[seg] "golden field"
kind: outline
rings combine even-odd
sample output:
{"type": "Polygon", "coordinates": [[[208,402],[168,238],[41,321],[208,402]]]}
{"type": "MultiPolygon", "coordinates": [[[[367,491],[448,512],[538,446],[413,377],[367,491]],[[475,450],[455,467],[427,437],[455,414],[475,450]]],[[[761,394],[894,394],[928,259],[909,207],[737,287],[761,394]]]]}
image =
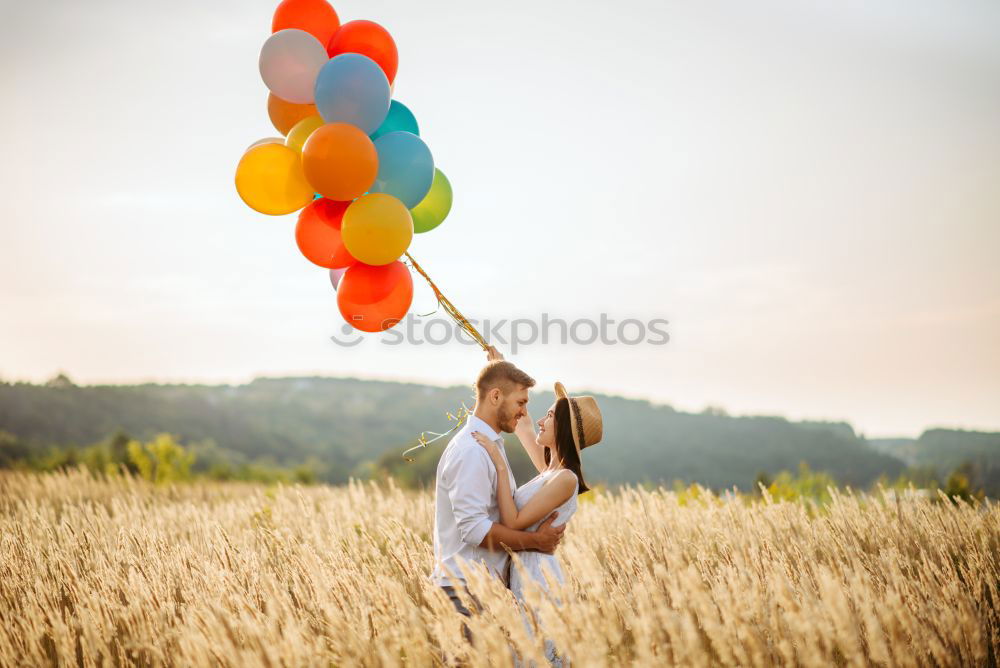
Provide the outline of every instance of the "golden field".
{"type": "MultiPolygon", "coordinates": [[[[541,636],[528,633],[520,611],[497,581],[481,580],[478,591],[487,611],[469,623],[478,643],[472,648],[463,639],[459,616],[427,576],[431,568],[432,494],[359,483],[346,487],[265,487],[233,483],[193,483],[159,487],[137,479],[97,480],[82,472],[40,475],[0,471],[0,665],[183,665],[268,666],[349,665],[510,665],[513,650],[544,665],[541,636]]],[[[823,509],[800,503],[718,499],[712,495],[632,489],[586,495],[559,552],[568,579],[559,608],[537,595],[534,601],[546,633],[575,665],[995,665],[1000,651],[1000,509],[916,498],[901,500],[837,494],[823,509]]]]}

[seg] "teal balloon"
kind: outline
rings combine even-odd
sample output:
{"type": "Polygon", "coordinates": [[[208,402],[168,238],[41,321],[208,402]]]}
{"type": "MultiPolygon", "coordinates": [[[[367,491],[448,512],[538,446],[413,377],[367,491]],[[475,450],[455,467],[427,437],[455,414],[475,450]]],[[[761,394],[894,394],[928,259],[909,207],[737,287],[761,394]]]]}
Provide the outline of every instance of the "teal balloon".
{"type": "Polygon", "coordinates": [[[408,107],[396,100],[392,100],[390,106],[387,116],[375,133],[371,135],[371,139],[374,140],[386,134],[396,131],[402,131],[409,132],[415,135],[419,135],[419,131],[418,124],[415,117],[408,107]]]}

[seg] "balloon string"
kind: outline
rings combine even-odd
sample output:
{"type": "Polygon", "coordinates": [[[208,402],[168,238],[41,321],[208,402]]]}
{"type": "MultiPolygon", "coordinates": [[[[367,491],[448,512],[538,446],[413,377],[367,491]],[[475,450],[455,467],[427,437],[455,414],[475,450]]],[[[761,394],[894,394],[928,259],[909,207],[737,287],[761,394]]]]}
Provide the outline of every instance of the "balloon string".
{"type": "Polygon", "coordinates": [[[434,293],[440,307],[444,309],[446,313],[455,320],[459,327],[471,336],[482,348],[485,351],[489,349],[489,344],[474,326],[469,321],[450,301],[439,289],[434,282],[408,252],[405,252],[406,257],[408,258],[413,268],[427,281],[434,293]]]}
{"type": "Polygon", "coordinates": [[[472,414],[468,408],[463,402],[457,414],[447,413],[446,415],[449,420],[457,422],[452,428],[443,433],[430,432],[426,431],[422,432],[418,438],[418,444],[402,453],[402,457],[408,462],[416,461],[408,454],[414,451],[424,448],[452,433],[460,427],[468,416],[472,414]],[[428,441],[428,435],[435,436],[428,441]]]}
{"type": "MultiPolygon", "coordinates": [[[[407,251],[405,254],[410,264],[429,284],[435,295],[439,308],[443,308],[448,315],[485,350],[489,349],[489,345],[481,334],[471,323],[451,302],[440,290],[429,276],[407,251]]],[[[443,433],[423,431],[418,438],[418,444],[408,449],[402,453],[402,457],[408,462],[414,461],[410,453],[427,447],[431,444],[451,434],[459,428],[471,413],[467,406],[463,403],[457,414],[447,413],[447,418],[456,423],[452,428],[443,433]]]]}

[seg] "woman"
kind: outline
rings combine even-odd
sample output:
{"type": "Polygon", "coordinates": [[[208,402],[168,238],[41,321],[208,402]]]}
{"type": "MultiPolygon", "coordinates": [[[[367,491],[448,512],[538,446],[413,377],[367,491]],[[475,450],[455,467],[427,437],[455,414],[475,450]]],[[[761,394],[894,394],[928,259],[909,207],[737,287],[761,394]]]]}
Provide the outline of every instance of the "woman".
{"type": "MultiPolygon", "coordinates": [[[[538,421],[539,433],[535,433],[529,416],[518,421],[515,432],[539,474],[514,492],[510,489],[505,460],[496,444],[480,432],[472,432],[478,443],[487,450],[497,470],[497,492],[501,523],[509,528],[532,531],[555,510],[558,514],[552,525],[557,526],[567,523],[577,508],[577,495],[589,490],[584,480],[581,465],[581,450],[601,441],[602,435],[602,416],[596,401],[592,396],[570,397],[561,383],[556,382],[554,387],[556,400],[543,418],[538,421]]],[[[519,601],[524,601],[525,580],[530,577],[547,592],[546,574],[560,583],[564,583],[563,573],[554,555],[527,551],[519,553],[520,567],[511,567],[510,588],[519,601]]],[[[560,665],[551,642],[546,640],[546,654],[550,661],[560,665]]]]}

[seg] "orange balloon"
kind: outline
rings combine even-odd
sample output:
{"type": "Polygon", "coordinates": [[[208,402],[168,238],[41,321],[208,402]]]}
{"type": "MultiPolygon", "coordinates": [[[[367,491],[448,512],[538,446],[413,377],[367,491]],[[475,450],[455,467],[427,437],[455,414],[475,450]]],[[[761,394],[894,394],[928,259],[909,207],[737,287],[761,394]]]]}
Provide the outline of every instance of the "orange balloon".
{"type": "Polygon", "coordinates": [[[302,149],[303,168],[307,179],[317,193],[331,199],[343,201],[353,200],[368,191],[375,181],[378,171],[378,156],[373,143],[365,133],[354,125],[343,123],[331,123],[322,126],[312,132],[302,149]]]}
{"type": "Polygon", "coordinates": [[[332,269],[348,267],[356,261],[346,249],[341,238],[341,224],[343,215],[350,203],[322,198],[315,200],[303,209],[299,216],[295,231],[296,242],[300,250],[308,260],[319,266],[332,269]]]}
{"type": "Polygon", "coordinates": [[[293,126],[304,118],[319,114],[314,104],[299,104],[288,102],[269,92],[267,107],[270,119],[275,128],[283,135],[287,135],[293,126]]]}
{"type": "Polygon", "coordinates": [[[391,85],[394,80],[398,67],[398,54],[396,44],[387,30],[376,22],[365,20],[355,20],[343,24],[332,37],[327,47],[328,54],[331,58],[344,53],[356,53],[364,55],[375,61],[383,70],[391,85]]]}
{"type": "Polygon", "coordinates": [[[272,33],[284,29],[298,29],[313,34],[325,47],[340,26],[339,18],[333,7],[325,0],[282,0],[274,12],[272,23],[272,33]]]}
{"type": "Polygon", "coordinates": [[[391,328],[405,316],[412,302],[413,290],[412,276],[404,263],[397,261],[387,265],[375,266],[358,263],[349,267],[339,282],[337,296],[338,307],[344,319],[356,329],[365,332],[378,332],[391,328]]]}

